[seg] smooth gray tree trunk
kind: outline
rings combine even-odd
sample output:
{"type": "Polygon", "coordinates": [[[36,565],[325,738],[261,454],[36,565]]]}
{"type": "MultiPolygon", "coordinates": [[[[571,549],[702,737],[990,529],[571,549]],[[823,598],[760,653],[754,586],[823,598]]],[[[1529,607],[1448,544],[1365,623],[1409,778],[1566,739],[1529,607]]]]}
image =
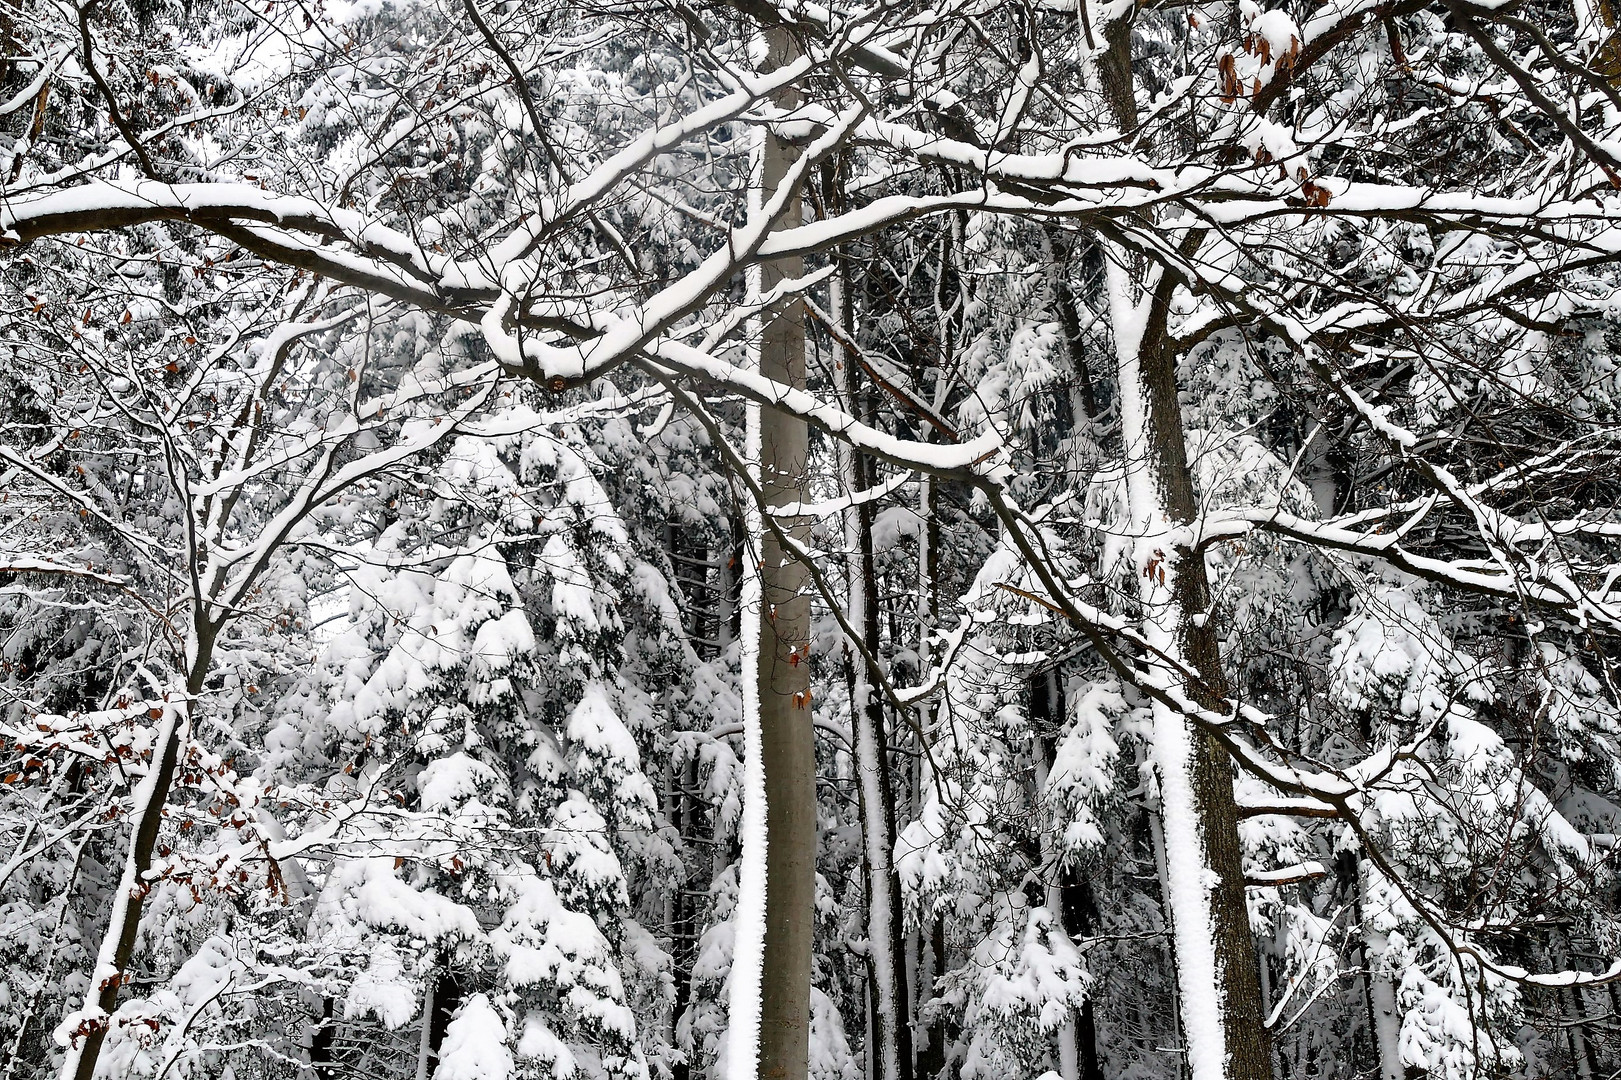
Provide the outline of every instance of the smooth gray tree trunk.
{"type": "MultiPolygon", "coordinates": [[[[768,528],[763,538],[761,566],[763,599],[758,661],[761,733],[767,806],[766,918],[761,996],[759,1075],[770,1080],[805,1080],[808,1066],[810,991],[817,840],[815,766],[809,672],[810,606],[807,569],[787,554],[768,528]]],[[[760,420],[762,484],[767,508],[809,499],[806,489],[807,431],[803,421],[764,407],[760,420]]],[[[802,389],[806,381],[804,309],[796,301],[767,316],[761,346],[761,373],[771,379],[802,389]]],[[[796,147],[766,132],[761,183],[768,199],[796,157],[796,147]]],[[[798,51],[788,31],[777,28],[767,31],[768,70],[791,61],[798,51]]],[[[802,273],[802,260],[795,256],[763,265],[761,291],[802,273]]],[[[801,222],[801,205],[797,197],[789,203],[778,225],[789,228],[801,222]]],[[[796,539],[808,539],[810,522],[784,523],[796,539]]],[[[778,106],[796,106],[797,92],[778,95],[778,106]]]]}

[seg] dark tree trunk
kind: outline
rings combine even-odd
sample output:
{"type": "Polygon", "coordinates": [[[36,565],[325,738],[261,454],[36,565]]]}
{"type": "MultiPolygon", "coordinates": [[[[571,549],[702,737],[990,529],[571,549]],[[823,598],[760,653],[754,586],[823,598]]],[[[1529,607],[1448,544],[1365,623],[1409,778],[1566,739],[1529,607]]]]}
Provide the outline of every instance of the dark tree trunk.
{"type": "MultiPolygon", "coordinates": [[[[161,811],[170,791],[178,763],[183,724],[178,714],[153,753],[153,766],[157,771],[149,792],[137,795],[138,822],[131,840],[129,859],[135,880],[140,881],[151,867],[162,817],[161,811]]],[[[98,1006],[109,1019],[117,1009],[120,987],[128,978],[146,893],[142,891],[115,898],[114,912],[123,918],[109,927],[108,934],[117,933],[113,976],[104,978],[98,989],[98,1006]]],[[[187,702],[171,709],[190,708],[190,703],[202,690],[220,627],[198,619],[196,648],[186,683],[187,702]]],[[[107,1031],[106,1023],[99,1023],[84,1036],[84,1043],[74,1071],[75,1080],[92,1080],[107,1031]]]]}
{"type": "Polygon", "coordinates": [[[309,1059],[311,1068],[317,1080],[335,1080],[337,1073],[332,1054],[336,1031],[333,1019],[333,1000],[329,997],[322,997],[322,1018],[316,1026],[311,1039],[309,1059]]]}
{"type": "MultiPolygon", "coordinates": [[[[1195,725],[1189,730],[1195,823],[1208,867],[1218,876],[1209,899],[1226,1058],[1222,1071],[1227,1080],[1271,1080],[1271,1055],[1254,943],[1249,928],[1231,761],[1221,744],[1195,725]]],[[[1177,389],[1177,353],[1166,344],[1170,293],[1168,279],[1157,287],[1137,353],[1147,416],[1147,453],[1171,525],[1191,524],[1197,516],[1193,479],[1187,455],[1184,424],[1177,389]]],[[[1165,555],[1177,567],[1173,595],[1182,621],[1176,632],[1181,652],[1194,674],[1186,690],[1202,706],[1219,706],[1228,695],[1216,627],[1210,617],[1210,590],[1203,554],[1181,549],[1165,555]]],[[[1121,131],[1130,131],[1139,124],[1132,67],[1131,15],[1111,21],[1103,33],[1108,46],[1100,60],[1104,93],[1121,131]]]]}
{"type": "MultiPolygon", "coordinates": [[[[1271,1055],[1254,942],[1250,933],[1231,759],[1216,739],[1195,725],[1192,730],[1191,766],[1199,831],[1209,866],[1219,880],[1210,897],[1219,985],[1223,995],[1222,1020],[1227,1049],[1226,1076],[1232,1080],[1271,1080],[1271,1055]]],[[[1150,454],[1170,520],[1176,524],[1192,523],[1198,514],[1176,381],[1176,354],[1164,346],[1166,296],[1157,297],[1140,353],[1142,379],[1148,399],[1150,454]]],[[[1174,597],[1183,619],[1178,632],[1183,654],[1196,676],[1186,688],[1194,700],[1207,707],[1220,707],[1229,695],[1211,603],[1208,577],[1202,552],[1177,551],[1174,597]]]]}
{"type": "Polygon", "coordinates": [[[443,965],[433,979],[425,1012],[426,1030],[420,1067],[423,1076],[431,1078],[438,1064],[439,1052],[450,1022],[463,1000],[465,989],[463,978],[443,965]]]}

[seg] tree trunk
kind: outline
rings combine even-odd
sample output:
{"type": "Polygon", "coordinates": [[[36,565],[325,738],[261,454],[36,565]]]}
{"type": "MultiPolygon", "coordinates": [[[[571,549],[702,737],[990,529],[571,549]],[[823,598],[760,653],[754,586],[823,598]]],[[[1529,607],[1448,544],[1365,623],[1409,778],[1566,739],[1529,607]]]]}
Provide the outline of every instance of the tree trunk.
{"type": "MultiPolygon", "coordinates": [[[[1171,923],[1181,1022],[1192,1080],[1271,1080],[1271,1056],[1253,940],[1250,934],[1231,763],[1223,748],[1184,716],[1156,702],[1152,738],[1166,856],[1164,891],[1171,923]]],[[[1141,530],[1136,566],[1150,643],[1191,667],[1195,676],[1184,689],[1200,704],[1216,705],[1228,695],[1217,636],[1209,620],[1209,584],[1202,554],[1187,549],[1176,530],[1193,522],[1197,513],[1176,381],[1176,355],[1165,342],[1170,299],[1169,281],[1155,278],[1131,252],[1116,248],[1105,253],[1105,274],[1116,354],[1118,391],[1132,527],[1141,530]]],[[[1136,129],[1139,119],[1132,68],[1131,13],[1126,13],[1103,28],[1106,47],[1098,57],[1097,81],[1122,133],[1136,129]]]]}
{"type": "MultiPolygon", "coordinates": [[[[691,980],[696,958],[696,921],[690,892],[692,884],[684,872],[677,875],[668,900],[667,930],[671,943],[673,994],[668,1037],[672,1046],[677,1045],[677,1033],[681,1019],[691,1002],[691,980]]],[[[687,851],[695,846],[699,819],[690,794],[697,786],[697,762],[690,757],[680,769],[670,768],[669,779],[671,810],[670,820],[677,833],[680,850],[687,851]]],[[[691,1064],[683,1057],[671,1064],[671,1080],[690,1080],[691,1064]]]]}
{"type": "MultiPolygon", "coordinates": [[[[1038,717],[1037,704],[1045,694],[1033,686],[1030,714],[1033,728],[1038,732],[1034,742],[1037,753],[1034,763],[1034,802],[1039,800],[1049,781],[1052,755],[1050,741],[1041,730],[1051,722],[1048,717],[1038,717]]],[[[1080,1080],[1082,1064],[1076,1022],[1073,1014],[1068,1014],[1055,1033],[1058,1067],[1059,1080],[1080,1080]]],[[[1062,881],[1049,879],[1045,884],[1041,899],[1051,918],[1056,931],[1068,935],[1062,881]]],[[[1057,859],[1051,845],[1050,836],[1044,831],[1040,840],[1039,864],[1047,873],[1057,870],[1057,859]]],[[[1041,684],[1051,678],[1051,672],[1036,674],[1034,681],[1041,684]]]]}
{"type": "Polygon", "coordinates": [[[151,866],[164,806],[171,788],[192,701],[200,691],[211,661],[213,647],[219,627],[199,622],[191,643],[185,699],[164,707],[148,773],[137,787],[132,798],[132,833],[125,868],[113,897],[112,910],[83,1008],[86,1031],[75,1039],[59,1074],[66,1080],[92,1080],[101,1049],[118,1002],[119,988],[127,978],[148,885],[144,876],[151,866]]]}
{"type": "MultiPolygon", "coordinates": [[[[915,951],[910,962],[908,985],[911,1019],[912,1070],[917,1080],[931,1080],[944,1068],[945,1046],[937,1025],[924,1019],[922,1006],[933,997],[935,977],[942,972],[944,956],[943,926],[937,914],[919,912],[922,924],[914,929],[910,940],[915,951]]],[[[916,634],[919,678],[925,677],[931,668],[930,633],[938,614],[935,559],[938,550],[939,524],[935,509],[935,484],[925,475],[919,483],[918,507],[923,523],[919,538],[916,634]]],[[[934,721],[934,705],[925,702],[919,709],[908,780],[909,815],[918,813],[923,800],[924,760],[934,721]]]]}
{"type": "MultiPolygon", "coordinates": [[[[914,352],[913,382],[921,394],[934,380],[931,405],[937,413],[945,413],[954,380],[944,374],[955,369],[958,339],[957,322],[962,312],[961,282],[956,270],[958,246],[964,226],[964,215],[953,213],[941,237],[933,319],[938,328],[939,352],[932,358],[920,349],[914,352]]],[[[924,1006],[934,997],[937,978],[949,970],[943,918],[935,912],[922,911],[910,988],[913,1015],[914,1076],[921,1080],[932,1080],[945,1074],[949,1037],[945,1020],[924,1017],[924,1006]]],[[[917,510],[923,521],[919,536],[915,614],[919,678],[926,678],[934,661],[930,637],[940,622],[940,553],[943,548],[939,509],[941,485],[925,472],[919,476],[917,510]]],[[[920,812],[926,784],[935,780],[924,768],[936,723],[938,706],[930,700],[919,704],[908,790],[910,816],[920,812]]]]}
{"type": "MultiPolygon", "coordinates": [[[[1559,993],[1558,1007],[1568,1011],[1569,1022],[1565,1028],[1571,1056],[1577,1080],[1593,1080],[1598,1073],[1598,1066],[1592,1047],[1584,1031],[1585,1006],[1580,987],[1572,984],[1559,993]]],[[[1561,930],[1554,930],[1549,942],[1554,960],[1560,969],[1573,970],[1577,965],[1568,936],[1561,930]]]]}
{"type": "MultiPolygon", "coordinates": [[[[762,610],[758,657],[759,707],[767,812],[766,907],[760,1006],[759,1075],[770,1080],[805,1080],[808,1066],[810,991],[817,840],[815,766],[809,675],[810,612],[807,571],[765,530],[761,545],[762,610]]],[[[760,410],[761,479],[767,508],[809,499],[804,483],[808,438],[804,422],[772,409],[760,410]]],[[[797,301],[768,316],[761,345],[761,373],[768,378],[803,389],[806,378],[803,310],[797,301]]],[[[763,191],[772,193],[798,154],[794,147],[766,131],[762,172],[763,191]]],[[[768,70],[792,61],[798,50],[786,29],[767,31],[768,70]]],[[[801,274],[802,260],[795,256],[768,263],[762,267],[761,292],[801,274]]],[[[779,224],[790,228],[801,221],[800,201],[790,201],[779,224]]],[[[809,522],[793,522],[789,528],[795,539],[808,539],[809,522]]],[[[797,94],[785,92],[776,99],[779,106],[797,105],[797,94]]]]}
{"type": "MultiPolygon", "coordinates": [[[[1271,1080],[1270,1054],[1253,940],[1249,929],[1231,762],[1220,744],[1180,713],[1156,702],[1151,753],[1158,778],[1169,874],[1164,883],[1170,910],[1179,989],[1179,1006],[1192,1080],[1271,1080]]],[[[1135,462],[1128,472],[1131,525],[1140,537],[1135,563],[1144,611],[1144,631],[1152,645],[1193,669],[1183,689],[1201,705],[1218,706],[1228,695],[1215,627],[1211,623],[1209,586],[1203,556],[1187,547],[1185,527],[1195,521],[1197,510],[1176,383],[1176,355],[1164,345],[1170,288],[1145,271],[1138,279],[1127,269],[1133,255],[1116,249],[1108,260],[1109,293],[1118,364],[1122,438],[1128,459],[1135,462]]],[[[1170,679],[1161,667],[1148,678],[1170,679]]]]}
{"type": "Polygon", "coordinates": [[[310,1041],[309,1059],[310,1069],[316,1080],[334,1080],[340,1074],[332,1055],[336,1032],[334,1013],[334,1000],[329,996],[323,996],[320,1022],[316,1025],[310,1041]]]}
{"type": "Polygon", "coordinates": [[[1055,312],[1063,332],[1065,352],[1071,378],[1071,401],[1067,403],[1071,414],[1080,413],[1089,421],[1097,419],[1099,408],[1093,377],[1086,354],[1083,331],[1080,324],[1076,297],[1069,281],[1072,247],[1069,235],[1059,226],[1047,225],[1044,229],[1044,241],[1048,249],[1047,269],[1055,312]]]}
{"type": "MultiPolygon", "coordinates": [[[[1230,758],[1214,739],[1167,706],[1154,705],[1153,744],[1170,873],[1165,885],[1172,921],[1182,1023],[1192,1080],[1271,1080],[1271,1056],[1254,946],[1249,925],[1230,758]]],[[[1133,525],[1144,530],[1137,565],[1150,641],[1194,669],[1186,691],[1202,705],[1217,706],[1228,694],[1216,629],[1211,623],[1209,586],[1203,554],[1188,549],[1178,529],[1195,521],[1197,508],[1176,381],[1176,353],[1166,345],[1170,284],[1141,267],[1138,281],[1126,268],[1134,256],[1116,249],[1105,260],[1117,360],[1122,438],[1127,459],[1144,459],[1128,472],[1133,525]]],[[[1099,61],[1099,80],[1122,132],[1138,124],[1129,14],[1104,28],[1107,47],[1099,61]]]]}
{"type": "MultiPolygon", "coordinates": [[[[1072,866],[1065,868],[1062,879],[1063,901],[1066,925],[1074,927],[1074,935],[1088,939],[1099,932],[1099,919],[1095,896],[1088,877],[1072,866]]],[[[1095,982],[1082,1007],[1076,1026],[1076,1041],[1080,1056],[1079,1080],[1104,1080],[1098,1049],[1095,1003],[1099,987],[1095,982]]]]}
{"type": "Polygon", "coordinates": [[[431,1080],[439,1061],[439,1050],[455,1012],[461,1005],[464,992],[463,979],[449,970],[450,952],[446,950],[442,953],[438,970],[431,974],[426,988],[423,1012],[423,1022],[418,1058],[417,1080],[431,1080]]]}
{"type": "MultiPolygon", "coordinates": [[[[888,753],[888,733],[882,703],[873,684],[876,673],[862,670],[856,679],[852,708],[864,843],[868,905],[868,962],[874,992],[874,1014],[878,1022],[870,1036],[876,1047],[874,1080],[910,1080],[913,1071],[905,961],[901,888],[894,866],[895,808],[888,753]]],[[[876,656],[880,646],[877,615],[877,595],[872,536],[873,517],[870,504],[862,504],[856,511],[860,586],[852,585],[852,600],[860,598],[860,609],[851,603],[851,617],[858,615],[868,654],[876,656]]],[[[867,483],[862,469],[855,474],[867,483]]]]}
{"type": "Polygon", "coordinates": [[[1373,930],[1368,923],[1369,877],[1372,867],[1359,861],[1356,870],[1356,918],[1362,929],[1362,948],[1369,1019],[1373,1031],[1380,1080],[1403,1080],[1405,1071],[1401,1061],[1399,1040],[1401,1023],[1394,984],[1380,962],[1387,948],[1387,936],[1373,930]]]}
{"type": "MultiPolygon", "coordinates": [[[[869,665],[865,657],[876,657],[881,650],[877,582],[872,533],[874,514],[870,501],[845,509],[845,537],[849,558],[847,620],[861,636],[866,655],[847,645],[850,668],[850,705],[863,844],[863,879],[867,901],[867,974],[872,991],[871,1023],[867,1041],[873,1080],[910,1080],[913,1064],[909,1018],[906,953],[900,884],[893,865],[896,824],[895,793],[891,779],[885,711],[876,687],[882,673],[869,665]]],[[[858,358],[850,355],[842,342],[834,341],[835,368],[842,372],[845,403],[852,415],[871,414],[870,404],[859,374],[858,358]]],[[[854,447],[841,448],[842,481],[851,494],[866,489],[875,482],[867,462],[854,447]]],[[[848,299],[845,263],[830,283],[832,314],[844,336],[854,339],[854,321],[848,299]]],[[[829,195],[836,198],[836,184],[829,195]]]]}
{"type": "MultiPolygon", "coordinates": [[[[1044,791],[1068,717],[1065,694],[1056,669],[1050,669],[1031,678],[1029,715],[1037,736],[1035,747],[1037,753],[1036,792],[1044,791]]],[[[1057,879],[1048,886],[1045,902],[1062,932],[1078,943],[1097,934],[1100,920],[1089,876],[1070,860],[1057,867],[1057,879]]],[[[1097,1045],[1094,1000],[1098,986],[1094,983],[1077,1015],[1063,1025],[1058,1034],[1060,1075],[1065,1080],[1103,1080],[1097,1045]]],[[[1043,842],[1042,860],[1043,866],[1059,863],[1043,842]]]]}

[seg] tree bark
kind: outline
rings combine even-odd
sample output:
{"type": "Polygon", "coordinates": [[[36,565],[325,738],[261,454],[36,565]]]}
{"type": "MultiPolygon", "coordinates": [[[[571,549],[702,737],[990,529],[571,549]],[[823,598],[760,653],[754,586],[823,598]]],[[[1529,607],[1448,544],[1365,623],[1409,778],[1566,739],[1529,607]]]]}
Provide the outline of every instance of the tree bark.
{"type": "Polygon", "coordinates": [[[334,1000],[329,996],[323,996],[322,1001],[321,1018],[311,1037],[309,1056],[310,1070],[317,1080],[335,1080],[339,1073],[332,1054],[336,1033],[334,1017],[334,1000]]]}
{"type": "MultiPolygon", "coordinates": [[[[869,671],[856,678],[852,715],[857,746],[858,787],[865,840],[868,901],[869,967],[875,989],[875,1015],[882,1025],[871,1033],[878,1047],[873,1074],[876,1080],[911,1080],[912,1055],[901,889],[894,865],[896,814],[888,751],[888,725],[874,684],[879,673],[869,671]]],[[[880,648],[875,561],[872,537],[873,515],[870,502],[856,509],[860,569],[860,625],[869,655],[876,656],[880,648]]],[[[855,471],[864,486],[872,480],[859,468],[855,471]]],[[[852,603],[852,617],[858,613],[852,603]]]]}
{"type": "MultiPolygon", "coordinates": [[[[805,1080],[808,1066],[810,994],[817,838],[815,766],[809,674],[810,612],[807,569],[785,552],[768,528],[761,541],[761,567],[763,600],[758,659],[760,724],[767,807],[767,893],[761,997],[759,1075],[772,1080],[805,1080]]],[[[807,432],[804,422],[774,409],[760,410],[761,479],[767,508],[806,500],[807,432]]],[[[805,338],[802,306],[796,301],[767,317],[761,345],[760,366],[763,376],[801,389],[806,385],[805,338]]],[[[768,199],[797,156],[795,147],[766,130],[761,182],[768,199]]],[[[792,61],[798,50],[788,31],[776,27],[767,32],[768,70],[792,61]]],[[[802,259],[795,257],[765,263],[761,276],[762,292],[802,273],[802,259]]],[[[779,226],[794,227],[802,218],[797,197],[787,205],[779,226]]],[[[808,539],[809,521],[783,522],[795,539],[808,539]]],[[[796,92],[778,94],[779,107],[798,105],[796,92]]]]}
{"type": "MultiPolygon", "coordinates": [[[[1072,867],[1066,867],[1062,878],[1063,904],[1067,926],[1074,926],[1074,934],[1083,938],[1094,936],[1100,928],[1095,896],[1089,878],[1072,867]]],[[[1095,982],[1081,1009],[1076,1026],[1076,1038],[1080,1056],[1079,1080],[1104,1080],[1098,1048],[1095,1002],[1099,987],[1095,982]]]]}
{"type": "MultiPolygon", "coordinates": [[[[1199,829],[1210,868],[1219,876],[1211,901],[1228,1057],[1226,1075],[1237,1080],[1269,1080],[1271,1074],[1269,1042],[1248,915],[1230,757],[1214,738],[1190,725],[1192,774],[1199,829]]],[[[1151,418],[1151,450],[1173,524],[1191,524],[1197,512],[1175,379],[1175,357],[1157,343],[1142,357],[1151,418]]],[[[1217,706],[1229,695],[1215,627],[1210,620],[1210,592],[1204,559],[1198,552],[1177,551],[1175,601],[1181,616],[1179,631],[1183,654],[1199,677],[1188,689],[1195,700],[1206,706],[1217,706]]]]}
{"type": "MultiPolygon", "coordinates": [[[[863,843],[863,879],[867,902],[867,950],[865,961],[872,1000],[868,1048],[872,1080],[911,1080],[913,1061],[901,886],[893,862],[897,817],[889,756],[889,734],[883,702],[876,689],[883,673],[867,660],[881,652],[877,575],[872,533],[875,515],[871,501],[845,509],[845,539],[849,558],[847,620],[861,636],[865,654],[848,645],[850,706],[863,843]]],[[[861,379],[858,359],[837,339],[833,346],[834,366],[842,374],[844,401],[851,414],[873,421],[871,398],[861,379]]],[[[854,316],[848,300],[848,262],[842,262],[829,287],[832,315],[846,339],[855,340],[854,316]]],[[[842,480],[851,494],[869,488],[875,481],[869,463],[854,447],[841,448],[842,480]]],[[[837,179],[829,184],[828,199],[837,199],[837,179]]]]}
{"type": "Polygon", "coordinates": [[[424,997],[423,1020],[418,1058],[417,1080],[430,1080],[438,1066],[440,1048],[454,1014],[461,1004],[464,993],[463,979],[450,970],[450,950],[446,949],[441,954],[437,970],[430,974],[424,997]]]}
{"type": "MultiPolygon", "coordinates": [[[[684,871],[676,877],[668,902],[667,927],[671,945],[673,992],[668,1035],[671,1046],[678,1045],[677,1033],[681,1018],[691,1003],[692,970],[696,959],[696,931],[693,906],[689,892],[691,884],[684,871]]],[[[671,822],[676,831],[681,850],[690,850],[694,847],[699,821],[690,792],[697,788],[697,762],[691,758],[678,770],[672,766],[669,771],[671,822]]],[[[671,1080],[689,1080],[692,1066],[684,1058],[671,1063],[671,1080]]]]}
{"type": "MultiPolygon", "coordinates": [[[[1171,915],[1183,1031],[1193,1080],[1271,1080],[1271,1057],[1253,939],[1249,927],[1231,762],[1221,745],[1179,712],[1156,702],[1152,742],[1169,866],[1164,884],[1171,915]]],[[[1165,345],[1170,288],[1124,251],[1114,250],[1108,272],[1111,310],[1116,341],[1123,440],[1127,456],[1131,525],[1140,537],[1136,559],[1146,637],[1169,656],[1179,657],[1192,672],[1181,689],[1203,706],[1218,707],[1228,696],[1203,556],[1188,546],[1188,529],[1198,515],[1176,382],[1176,354],[1165,345]]]]}
{"type": "MultiPolygon", "coordinates": [[[[1165,886],[1172,907],[1181,1015],[1193,1080],[1271,1080],[1271,1055],[1253,939],[1250,934],[1230,758],[1216,740],[1167,707],[1155,705],[1155,746],[1167,843],[1194,848],[1213,882],[1190,881],[1173,866],[1165,886]],[[1199,1044],[1209,1008],[1215,1009],[1222,1054],[1199,1044]],[[1209,926],[1175,926],[1178,911],[1208,919],[1209,926]],[[1192,971],[1211,961],[1210,986],[1192,971]],[[1198,1000],[1209,992],[1216,1001],[1198,1000]]],[[[1203,556],[1180,539],[1198,514],[1176,381],[1177,353],[1166,344],[1171,282],[1140,264],[1128,270],[1134,256],[1116,248],[1106,269],[1116,343],[1122,433],[1127,457],[1143,456],[1131,498],[1133,524],[1148,530],[1139,569],[1149,633],[1193,670],[1185,690],[1200,704],[1217,707],[1229,695],[1216,630],[1211,621],[1209,581],[1203,556]],[[1164,540],[1159,549],[1152,549],[1155,533],[1164,540]]],[[[1099,81],[1121,131],[1130,131],[1138,125],[1132,58],[1130,15],[1112,20],[1103,32],[1108,46],[1099,58],[1099,81]]]]}
{"type": "Polygon", "coordinates": [[[1386,935],[1373,930],[1369,923],[1370,866],[1357,859],[1355,872],[1356,902],[1355,915],[1362,930],[1362,954],[1369,1021],[1374,1039],[1380,1080],[1403,1080],[1405,1073],[1401,1060],[1399,1040],[1401,1022],[1394,985],[1380,962],[1388,946],[1386,935]]]}
{"type": "MultiPolygon", "coordinates": [[[[1072,400],[1068,403],[1072,419],[1077,411],[1089,421],[1097,419],[1099,408],[1093,377],[1086,354],[1083,332],[1080,324],[1076,297],[1069,281],[1072,247],[1068,234],[1059,226],[1047,225],[1044,229],[1044,238],[1049,250],[1047,267],[1053,303],[1064,336],[1065,352],[1072,379],[1072,400]]],[[[1074,433],[1066,430],[1065,435],[1074,433]]]]}
{"type": "MultiPolygon", "coordinates": [[[[1032,804],[1037,806],[1049,782],[1055,743],[1062,726],[1062,718],[1055,707],[1056,674],[1050,670],[1034,674],[1030,684],[1029,716],[1033,733],[1034,768],[1033,777],[1032,804]]],[[[1069,1012],[1055,1033],[1059,1079],[1064,1080],[1080,1080],[1082,1065],[1075,1015],[1069,1012]]],[[[1039,898],[1058,932],[1069,935],[1060,871],[1060,879],[1048,878],[1039,898]]],[[[1057,871],[1060,859],[1053,847],[1050,834],[1043,830],[1039,840],[1038,865],[1049,873],[1057,871]]]]}
{"type": "Polygon", "coordinates": [[[127,980],[148,885],[144,877],[152,864],[164,805],[173,783],[191,703],[202,689],[220,627],[199,619],[193,638],[184,700],[165,706],[149,772],[134,793],[132,803],[133,828],[125,869],[113,899],[113,909],[87,994],[87,1006],[93,993],[97,1013],[88,1019],[88,1030],[65,1057],[60,1075],[66,1080],[91,1080],[119,998],[119,987],[127,980]]]}

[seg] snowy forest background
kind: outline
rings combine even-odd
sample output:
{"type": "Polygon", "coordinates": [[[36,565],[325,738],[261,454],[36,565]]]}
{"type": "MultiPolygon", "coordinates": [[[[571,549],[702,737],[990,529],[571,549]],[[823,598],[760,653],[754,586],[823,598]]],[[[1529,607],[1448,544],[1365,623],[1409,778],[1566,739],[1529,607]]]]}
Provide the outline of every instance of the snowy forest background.
{"type": "Polygon", "coordinates": [[[1614,1077],[1621,1073],[1621,325],[1621,38],[1609,0],[961,0],[820,4],[805,0],[0,0],[0,1079],[894,1080],[1614,1077]]]}

